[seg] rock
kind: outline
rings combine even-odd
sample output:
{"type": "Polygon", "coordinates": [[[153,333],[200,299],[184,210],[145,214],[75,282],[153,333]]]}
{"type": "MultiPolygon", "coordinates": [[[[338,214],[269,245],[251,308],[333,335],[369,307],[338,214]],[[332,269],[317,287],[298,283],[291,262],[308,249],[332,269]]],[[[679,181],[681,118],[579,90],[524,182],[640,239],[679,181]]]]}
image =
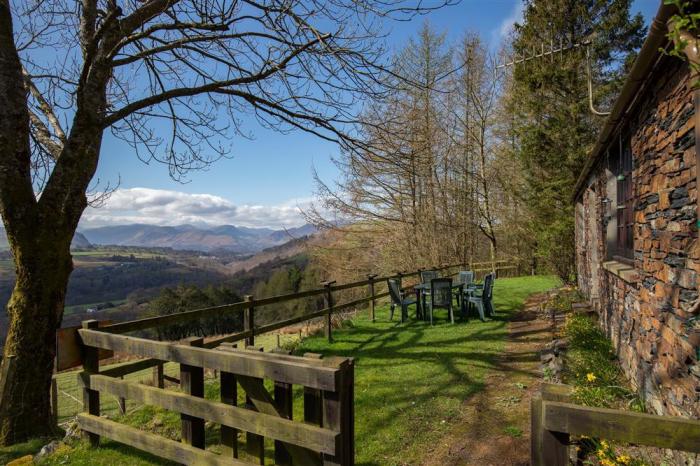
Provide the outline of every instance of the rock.
{"type": "Polygon", "coordinates": [[[33,459],[35,462],[52,454],[61,446],[63,445],[63,442],[56,440],[54,440],[49,443],[43,447],[41,449],[34,457],[33,459]]]}
{"type": "Polygon", "coordinates": [[[551,370],[553,374],[557,375],[563,370],[564,366],[563,360],[560,358],[554,358],[548,365],[549,369],[551,370]]]}
{"type": "MultiPolygon", "coordinates": [[[[690,365],[689,370],[690,374],[691,374],[700,379],[700,365],[696,364],[691,366],[690,365]]],[[[700,387],[700,386],[698,387],[699,389],[700,387]]]]}

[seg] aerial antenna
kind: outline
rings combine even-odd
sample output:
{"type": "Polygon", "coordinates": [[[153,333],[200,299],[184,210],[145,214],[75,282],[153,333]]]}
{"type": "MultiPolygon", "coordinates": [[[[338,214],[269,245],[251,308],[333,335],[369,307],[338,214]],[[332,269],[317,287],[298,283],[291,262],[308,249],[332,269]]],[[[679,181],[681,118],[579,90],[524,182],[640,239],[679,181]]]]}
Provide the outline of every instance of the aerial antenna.
{"type": "Polygon", "coordinates": [[[590,54],[591,41],[586,41],[579,43],[575,43],[564,46],[561,37],[559,45],[556,49],[552,38],[546,51],[544,42],[542,42],[539,53],[535,52],[529,55],[525,54],[518,59],[517,52],[511,61],[497,65],[496,69],[504,68],[529,61],[542,58],[546,56],[550,56],[553,63],[555,54],[559,54],[563,59],[563,53],[567,51],[580,48],[585,47],[586,51],[586,66],[589,110],[595,115],[602,116],[610,115],[610,112],[599,111],[595,108],[593,100],[593,89],[591,65],[590,54]]]}

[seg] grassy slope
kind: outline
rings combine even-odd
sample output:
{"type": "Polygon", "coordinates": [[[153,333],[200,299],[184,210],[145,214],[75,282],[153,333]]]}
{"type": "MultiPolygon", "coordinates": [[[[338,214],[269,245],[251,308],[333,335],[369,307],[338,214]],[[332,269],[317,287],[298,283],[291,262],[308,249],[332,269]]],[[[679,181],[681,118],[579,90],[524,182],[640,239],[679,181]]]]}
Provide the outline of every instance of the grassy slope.
{"type": "Polygon", "coordinates": [[[493,368],[494,357],[504,348],[504,338],[507,332],[506,322],[510,314],[519,309],[528,294],[548,289],[556,285],[555,279],[542,277],[526,277],[498,280],[494,292],[495,307],[499,315],[496,319],[483,323],[474,319],[453,325],[446,322],[446,311],[438,311],[438,324],[431,328],[427,323],[413,321],[403,324],[387,322],[387,312],[380,312],[378,322],[374,324],[362,317],[353,320],[352,327],[335,333],[335,341],[331,346],[322,338],[305,339],[302,350],[326,354],[351,355],[356,358],[355,410],[356,414],[356,460],[358,465],[418,463],[432,444],[451,428],[451,421],[459,411],[462,401],[481,388],[486,372],[493,368]]]}
{"type": "MultiPolygon", "coordinates": [[[[430,447],[452,428],[463,400],[482,388],[485,374],[493,368],[494,359],[504,347],[507,320],[510,314],[518,309],[529,294],[548,289],[558,284],[552,277],[524,277],[497,281],[494,296],[498,318],[484,323],[474,319],[454,325],[446,323],[446,311],[438,311],[438,323],[432,327],[425,323],[413,321],[403,324],[388,321],[388,309],[381,309],[376,323],[372,323],[364,316],[356,317],[344,328],[334,332],[335,343],[329,345],[322,336],[306,338],[297,352],[317,352],[329,355],[354,356],[356,361],[355,409],[356,415],[356,461],[358,465],[365,465],[418,463],[430,451],[430,447]]],[[[45,464],[164,464],[149,456],[111,442],[96,450],[90,450],[82,443],[71,449],[67,448],[50,458],[45,464]]],[[[142,426],[145,419],[159,417],[164,421],[159,431],[177,431],[177,415],[148,409],[131,415],[125,422],[142,426]]],[[[295,402],[295,419],[301,418],[301,399],[298,391],[295,402]]],[[[216,384],[208,386],[208,395],[216,393],[216,384]]]]}

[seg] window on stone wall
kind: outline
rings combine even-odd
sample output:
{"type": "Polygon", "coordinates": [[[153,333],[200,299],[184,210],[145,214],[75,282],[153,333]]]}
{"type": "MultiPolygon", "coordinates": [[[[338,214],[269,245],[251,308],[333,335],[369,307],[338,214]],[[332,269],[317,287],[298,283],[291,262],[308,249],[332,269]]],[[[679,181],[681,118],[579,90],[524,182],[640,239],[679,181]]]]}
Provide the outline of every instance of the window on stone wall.
{"type": "Polygon", "coordinates": [[[629,138],[621,138],[616,166],[617,192],[617,203],[616,217],[617,223],[616,246],[616,255],[629,259],[633,259],[634,255],[633,230],[634,222],[634,194],[632,172],[633,174],[633,162],[631,146],[629,138]]]}

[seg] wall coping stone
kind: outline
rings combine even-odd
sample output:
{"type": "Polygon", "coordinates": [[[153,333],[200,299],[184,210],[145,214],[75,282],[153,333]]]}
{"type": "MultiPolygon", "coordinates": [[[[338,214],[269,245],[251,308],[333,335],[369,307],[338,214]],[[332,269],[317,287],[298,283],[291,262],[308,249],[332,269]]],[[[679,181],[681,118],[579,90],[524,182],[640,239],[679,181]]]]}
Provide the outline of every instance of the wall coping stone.
{"type": "Polygon", "coordinates": [[[631,283],[635,283],[639,280],[639,276],[635,268],[629,265],[615,260],[611,260],[602,263],[603,268],[609,272],[617,276],[626,282],[631,283]]]}

